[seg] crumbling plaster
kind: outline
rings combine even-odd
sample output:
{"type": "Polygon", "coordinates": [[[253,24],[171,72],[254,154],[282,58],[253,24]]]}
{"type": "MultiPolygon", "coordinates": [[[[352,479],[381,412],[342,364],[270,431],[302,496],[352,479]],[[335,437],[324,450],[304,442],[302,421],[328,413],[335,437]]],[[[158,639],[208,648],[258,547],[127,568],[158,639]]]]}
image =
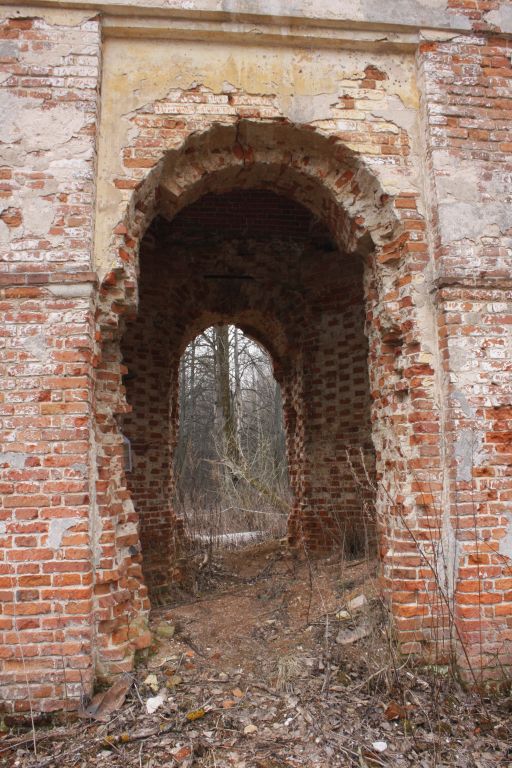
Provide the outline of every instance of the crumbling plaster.
{"type": "MultiPolygon", "coordinates": [[[[21,210],[19,227],[12,227],[12,236],[14,240],[27,235],[46,236],[53,222],[54,204],[47,195],[56,194],[66,184],[70,171],[80,175],[81,162],[91,160],[94,151],[88,139],[79,135],[90,120],[79,107],[71,111],[68,106],[56,106],[50,110],[43,110],[43,99],[26,98],[21,105],[19,98],[6,91],[0,91],[0,111],[2,118],[0,130],[1,155],[3,162],[14,167],[24,168],[29,164],[34,172],[48,171],[52,176],[52,182],[46,185],[39,195],[31,187],[22,186],[9,198],[8,207],[21,210]]],[[[0,201],[0,217],[5,209],[0,201]]]]}

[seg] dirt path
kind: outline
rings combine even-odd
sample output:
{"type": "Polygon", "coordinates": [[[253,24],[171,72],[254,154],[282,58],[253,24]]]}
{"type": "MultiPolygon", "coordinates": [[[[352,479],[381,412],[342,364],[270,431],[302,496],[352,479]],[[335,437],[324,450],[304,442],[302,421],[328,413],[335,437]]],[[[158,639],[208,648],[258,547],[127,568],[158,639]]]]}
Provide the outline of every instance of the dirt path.
{"type": "Polygon", "coordinates": [[[318,768],[392,766],[473,766],[477,768],[512,765],[510,700],[484,701],[465,693],[445,676],[422,673],[393,656],[384,609],[378,599],[374,581],[375,565],[367,562],[343,564],[334,560],[300,561],[281,551],[277,542],[223,555],[201,573],[196,596],[184,596],[180,604],[155,610],[151,619],[156,639],[151,655],[139,665],[124,704],[109,715],[107,723],[88,721],[37,731],[37,758],[29,741],[8,749],[19,738],[11,733],[0,744],[0,764],[22,768],[86,768],[90,766],[155,768],[174,766],[205,768],[318,768]]]}

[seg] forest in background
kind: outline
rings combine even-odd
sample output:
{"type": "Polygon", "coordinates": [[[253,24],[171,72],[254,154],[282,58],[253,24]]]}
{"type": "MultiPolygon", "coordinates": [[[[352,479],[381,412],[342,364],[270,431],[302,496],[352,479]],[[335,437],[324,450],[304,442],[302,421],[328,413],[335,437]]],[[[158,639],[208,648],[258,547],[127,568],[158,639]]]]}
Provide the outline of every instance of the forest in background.
{"type": "Polygon", "coordinates": [[[280,388],[273,375],[271,358],[263,348],[231,324],[209,327],[187,346],[180,363],[180,424],[178,444],[175,452],[176,502],[177,511],[185,518],[189,530],[198,535],[216,537],[237,532],[257,531],[267,536],[282,536],[285,532],[290,503],[282,404],[280,388]]]}

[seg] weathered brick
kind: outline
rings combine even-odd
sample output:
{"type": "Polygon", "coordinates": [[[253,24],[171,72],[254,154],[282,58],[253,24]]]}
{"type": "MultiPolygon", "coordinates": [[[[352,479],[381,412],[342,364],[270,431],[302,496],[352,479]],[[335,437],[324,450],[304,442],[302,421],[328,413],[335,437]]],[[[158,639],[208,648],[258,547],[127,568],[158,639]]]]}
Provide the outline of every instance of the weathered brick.
{"type": "MultiPolygon", "coordinates": [[[[115,168],[96,167],[96,125],[100,111],[101,20],[93,15],[50,24],[27,6],[24,17],[0,21],[0,40],[8,41],[1,92],[13,99],[4,113],[28,115],[20,135],[1,136],[8,152],[0,167],[2,273],[0,277],[0,411],[3,431],[0,444],[2,546],[10,549],[0,568],[6,610],[0,620],[0,678],[8,680],[2,693],[14,711],[28,711],[25,670],[21,669],[13,631],[24,634],[31,695],[43,712],[67,706],[59,653],[66,654],[68,683],[93,683],[92,617],[98,617],[97,652],[106,666],[130,669],[134,650],[148,645],[146,581],[156,592],[178,576],[175,558],[184,538],[183,524],[170,506],[172,442],[176,433],[177,364],[183,344],[200,329],[200,316],[248,323],[271,352],[283,390],[290,475],[295,496],[289,539],[322,550],[358,526],[362,499],[345,458],[347,448],[356,461],[362,447],[375,486],[383,587],[389,597],[405,652],[419,653],[446,630],[447,617],[436,598],[433,542],[458,538],[458,560],[447,564],[456,577],[454,601],[459,636],[471,660],[484,625],[486,649],[510,648],[511,637],[502,620],[510,615],[511,390],[509,380],[511,301],[508,258],[511,246],[509,185],[512,111],[510,39],[497,28],[497,4],[478,0],[449,0],[444,10],[458,20],[465,14],[473,28],[448,40],[420,42],[415,62],[409,52],[336,49],[339,73],[354,70],[339,86],[338,97],[311,124],[307,113],[286,111],[290,95],[278,81],[274,93],[247,93],[242,79],[218,94],[205,86],[173,89],[129,112],[121,95],[119,123],[103,109],[104,146],[117,158],[115,168]],[[142,237],[159,212],[173,220],[174,233],[193,229],[241,238],[243,212],[271,242],[287,240],[280,250],[248,246],[251,266],[264,278],[264,291],[256,285],[237,296],[206,294],[182,251],[151,255],[142,237]],[[133,440],[150,445],[128,480],[123,471],[118,417],[133,440]],[[237,191],[241,214],[222,217],[221,197],[238,185],[262,190],[260,211],[237,191]],[[165,318],[168,356],[155,359],[145,340],[157,308],[165,318]],[[99,291],[91,258],[95,216],[105,277],[99,291]],[[316,217],[334,244],[328,256],[308,239],[316,217]],[[289,249],[290,241],[301,255],[315,253],[315,269],[299,277],[289,249]],[[120,349],[140,377],[123,391],[120,349]],[[98,514],[101,538],[89,541],[89,516],[98,514]],[[286,205],[270,204],[264,185],[288,199],[286,205]],[[394,56],[405,81],[398,86],[388,64],[394,56]],[[422,106],[407,89],[406,82],[417,82],[422,106]],[[97,471],[95,503],[89,493],[97,471]],[[26,160],[37,152],[37,169],[26,160]]],[[[133,71],[132,88],[143,75],[133,71]]],[[[153,351],[162,344],[153,334],[153,351]]]]}

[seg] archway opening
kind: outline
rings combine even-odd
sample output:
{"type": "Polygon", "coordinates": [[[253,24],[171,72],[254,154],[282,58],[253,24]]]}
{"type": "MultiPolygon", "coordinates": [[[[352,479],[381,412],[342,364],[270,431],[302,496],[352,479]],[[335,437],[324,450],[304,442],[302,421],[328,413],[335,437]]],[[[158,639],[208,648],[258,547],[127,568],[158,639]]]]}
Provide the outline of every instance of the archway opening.
{"type": "Polygon", "coordinates": [[[179,373],[179,434],[174,456],[174,472],[176,479],[175,507],[178,515],[183,518],[187,535],[194,541],[211,549],[239,546],[252,542],[286,537],[287,519],[292,506],[287,465],[281,389],[273,374],[272,359],[262,346],[234,325],[216,325],[205,329],[189,343],[181,358],[179,373]]]}
{"type": "Polygon", "coordinates": [[[126,478],[139,517],[144,575],[151,593],[160,594],[181,576],[184,566],[178,552],[186,540],[182,517],[177,514],[175,460],[179,437],[180,387],[180,362],[188,344],[209,326],[234,324],[269,351],[282,394],[287,455],[292,501],[288,522],[288,541],[317,551],[339,547],[353,554],[373,545],[373,526],[370,513],[372,500],[362,495],[357,472],[374,473],[368,373],[368,343],[365,335],[364,260],[360,254],[341,252],[328,227],[302,204],[264,188],[236,188],[220,194],[210,192],[184,208],[170,221],[162,216],[155,217],[140,246],[139,313],[127,323],[122,343],[127,399],[132,411],[123,417],[122,429],[131,447],[131,469],[126,478]]]}

